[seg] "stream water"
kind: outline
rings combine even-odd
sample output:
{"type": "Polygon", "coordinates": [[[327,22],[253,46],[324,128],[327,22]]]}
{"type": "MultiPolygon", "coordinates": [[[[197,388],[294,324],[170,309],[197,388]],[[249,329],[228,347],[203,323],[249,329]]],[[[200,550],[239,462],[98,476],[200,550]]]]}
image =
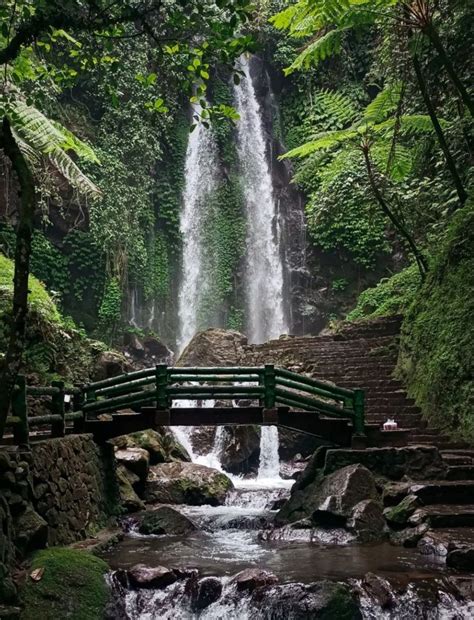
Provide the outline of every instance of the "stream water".
{"type": "Polygon", "coordinates": [[[271,540],[273,509],[276,501],[289,494],[290,483],[278,479],[273,486],[253,481],[234,479],[237,488],[229,496],[225,506],[180,506],[179,510],[194,521],[199,529],[189,536],[144,536],[131,529],[123,541],[105,556],[112,569],[126,569],[138,564],[149,566],[161,565],[178,568],[190,576],[165,588],[155,589],[123,590],[115,585],[123,598],[125,618],[132,620],[198,619],[241,620],[260,618],[317,618],[310,611],[314,587],[323,580],[348,583],[357,594],[361,617],[369,620],[381,618],[411,620],[416,618],[464,620],[474,617],[474,605],[459,598],[448,581],[444,563],[422,555],[416,550],[393,546],[388,543],[365,545],[351,544],[351,539],[346,532],[335,530],[301,530],[295,537],[285,536],[280,540],[271,540]],[[231,576],[247,568],[265,569],[276,575],[279,581],[269,601],[263,602],[247,592],[237,592],[231,576]],[[221,583],[222,591],[217,601],[199,611],[193,607],[191,589],[196,586],[198,575],[200,579],[212,576],[221,583]],[[393,609],[383,609],[380,601],[363,587],[363,578],[368,573],[376,573],[394,600],[393,609]],[[288,612],[288,605],[293,597],[297,611],[288,612]]]}

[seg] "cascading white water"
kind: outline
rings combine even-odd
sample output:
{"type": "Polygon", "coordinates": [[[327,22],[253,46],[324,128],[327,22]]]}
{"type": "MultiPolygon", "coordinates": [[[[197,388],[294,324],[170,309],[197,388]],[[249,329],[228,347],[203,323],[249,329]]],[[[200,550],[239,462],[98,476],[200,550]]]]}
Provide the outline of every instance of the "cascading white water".
{"type": "MultiPolygon", "coordinates": [[[[248,59],[243,56],[240,60],[240,67],[245,77],[234,89],[237,110],[240,116],[237,132],[237,148],[241,168],[247,220],[247,240],[245,274],[245,288],[247,292],[247,329],[250,342],[259,343],[275,338],[288,331],[283,299],[283,268],[280,249],[280,239],[281,235],[276,203],[273,194],[272,178],[266,154],[264,131],[261,112],[250,73],[248,59]]],[[[261,432],[259,479],[279,478],[278,431],[276,427],[262,427],[261,432]]]]}
{"type": "Polygon", "coordinates": [[[245,286],[247,293],[247,328],[249,340],[254,343],[261,343],[279,336],[287,331],[287,327],[283,299],[283,267],[280,252],[280,227],[273,192],[272,179],[267,159],[263,126],[261,112],[250,73],[248,60],[243,56],[240,61],[240,67],[246,77],[234,87],[236,107],[240,117],[237,128],[237,146],[242,175],[247,221],[247,231],[245,275],[245,286]]]}
{"type": "MultiPolygon", "coordinates": [[[[177,342],[178,351],[182,351],[198,329],[202,310],[201,306],[210,285],[208,272],[204,267],[206,249],[203,242],[208,200],[217,185],[218,171],[217,148],[212,131],[199,123],[189,136],[186,155],[185,170],[185,185],[183,195],[183,206],[180,217],[180,231],[183,237],[182,276],[180,287],[178,305],[179,333],[177,342]]],[[[194,113],[199,113],[197,106],[194,113]]]]}

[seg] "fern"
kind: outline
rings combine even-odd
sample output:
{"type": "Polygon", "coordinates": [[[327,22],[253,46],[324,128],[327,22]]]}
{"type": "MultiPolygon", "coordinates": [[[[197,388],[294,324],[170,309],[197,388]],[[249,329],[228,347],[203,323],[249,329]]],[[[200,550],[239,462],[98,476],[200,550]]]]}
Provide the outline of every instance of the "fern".
{"type": "MultiPolygon", "coordinates": [[[[434,131],[431,119],[428,115],[402,115],[399,120],[400,126],[400,133],[406,135],[420,135],[432,133],[434,131]]],[[[372,130],[380,134],[391,132],[394,128],[396,123],[396,119],[392,118],[373,126],[372,130]]],[[[445,119],[438,119],[441,125],[444,129],[450,124],[445,119]]]]}
{"type": "Polygon", "coordinates": [[[307,68],[311,65],[316,65],[323,60],[330,56],[340,53],[343,33],[344,29],[331,30],[311,43],[302,51],[291,65],[284,71],[285,75],[289,75],[296,70],[303,68],[307,68]]]}
{"type": "Polygon", "coordinates": [[[28,105],[18,97],[12,100],[0,99],[0,115],[8,117],[12,127],[12,131],[22,152],[33,168],[39,168],[44,160],[48,162],[78,191],[91,198],[95,198],[100,195],[100,191],[97,187],[81,170],[68,153],[72,152],[81,159],[95,163],[99,161],[92,148],[58,123],[49,119],[36,108],[28,105]]]}
{"type": "Polygon", "coordinates": [[[324,150],[329,150],[333,149],[343,142],[346,142],[358,136],[358,131],[351,129],[344,129],[318,134],[315,139],[291,150],[279,157],[281,159],[299,157],[305,157],[317,151],[324,150]]]}
{"type": "Polygon", "coordinates": [[[352,122],[357,115],[357,111],[351,99],[341,93],[333,91],[324,90],[318,92],[315,96],[315,103],[320,106],[335,121],[341,126],[347,125],[348,123],[352,122]]]}
{"type": "Polygon", "coordinates": [[[371,153],[374,161],[378,169],[386,173],[395,181],[401,181],[408,177],[412,170],[413,166],[413,156],[412,149],[396,143],[393,149],[391,144],[387,142],[383,142],[373,146],[371,153]]]}
{"type": "Polygon", "coordinates": [[[384,88],[366,108],[364,112],[363,119],[366,123],[376,124],[382,122],[397,109],[402,91],[402,87],[401,83],[396,83],[384,88]]]}

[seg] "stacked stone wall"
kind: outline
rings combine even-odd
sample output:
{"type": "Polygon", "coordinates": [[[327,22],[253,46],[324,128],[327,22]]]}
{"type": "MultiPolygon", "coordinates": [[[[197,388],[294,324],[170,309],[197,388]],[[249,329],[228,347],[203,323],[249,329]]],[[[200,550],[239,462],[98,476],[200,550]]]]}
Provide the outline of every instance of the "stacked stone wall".
{"type": "Polygon", "coordinates": [[[119,502],[118,489],[115,476],[115,463],[113,447],[107,444],[102,447],[97,446],[90,435],[74,435],[63,438],[50,439],[33,444],[30,451],[4,448],[0,450],[0,603],[15,600],[15,589],[9,577],[15,562],[36,549],[49,545],[64,545],[83,539],[105,523],[110,516],[116,513],[119,502]]]}

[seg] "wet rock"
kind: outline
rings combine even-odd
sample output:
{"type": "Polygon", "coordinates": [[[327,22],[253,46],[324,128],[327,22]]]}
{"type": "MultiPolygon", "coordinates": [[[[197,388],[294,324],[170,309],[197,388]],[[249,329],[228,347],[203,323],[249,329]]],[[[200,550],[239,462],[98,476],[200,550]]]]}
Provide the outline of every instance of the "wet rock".
{"type": "Polygon", "coordinates": [[[321,443],[321,440],[314,436],[306,433],[300,433],[283,428],[279,432],[279,455],[282,460],[289,461],[293,459],[297,453],[305,457],[311,456],[321,443]]]}
{"type": "Polygon", "coordinates": [[[127,512],[133,512],[144,509],[144,504],[135,491],[129,479],[129,472],[122,466],[118,466],[116,470],[116,476],[118,484],[121,503],[124,508],[127,512]]]}
{"type": "Polygon", "coordinates": [[[382,609],[389,609],[394,606],[395,602],[389,583],[384,579],[379,576],[369,572],[364,577],[362,581],[362,586],[372,599],[375,599],[382,609]]]}
{"type": "Polygon", "coordinates": [[[223,587],[221,581],[215,577],[207,577],[202,579],[198,582],[196,599],[194,603],[194,608],[197,610],[202,610],[218,600],[221,596],[223,587]]]}
{"type": "Polygon", "coordinates": [[[125,435],[115,438],[111,442],[120,450],[124,450],[136,448],[142,449],[147,451],[149,455],[149,461],[151,465],[162,463],[169,461],[190,461],[190,457],[184,447],[179,444],[171,433],[162,428],[155,430],[150,429],[133,433],[129,435],[125,435]]]}
{"type": "Polygon", "coordinates": [[[173,571],[163,566],[149,567],[142,564],[138,564],[129,569],[127,573],[130,585],[133,588],[164,588],[178,580],[177,577],[173,571]]]}
{"type": "Polygon", "coordinates": [[[415,510],[421,506],[421,502],[419,498],[414,495],[408,495],[398,504],[395,506],[386,508],[384,511],[385,518],[391,527],[401,527],[405,526],[411,516],[415,511],[415,510]]]}
{"type": "Polygon", "coordinates": [[[463,571],[474,571],[474,546],[473,548],[459,549],[453,550],[448,553],[446,559],[446,564],[448,567],[463,571]]]}
{"type": "Polygon", "coordinates": [[[238,573],[232,578],[231,583],[236,583],[237,590],[242,591],[249,591],[251,592],[257,588],[264,586],[276,584],[278,582],[278,578],[272,573],[256,568],[248,568],[238,573]]]}
{"type": "Polygon", "coordinates": [[[374,473],[396,481],[406,477],[413,480],[441,480],[446,477],[447,467],[443,461],[438,449],[433,446],[419,445],[421,446],[408,446],[397,448],[369,448],[362,450],[340,449],[329,449],[326,455],[324,473],[329,474],[341,468],[350,464],[360,463],[374,473]]]}
{"type": "Polygon", "coordinates": [[[400,531],[390,533],[390,540],[393,544],[409,548],[410,547],[416,547],[421,538],[424,536],[429,529],[429,524],[421,524],[418,526],[404,529],[400,531]]]}
{"type": "Polygon", "coordinates": [[[210,328],[195,335],[176,362],[176,366],[234,366],[238,365],[244,351],[243,347],[247,344],[247,338],[239,332],[217,328],[210,328]]]}
{"type": "Polygon", "coordinates": [[[191,533],[197,529],[194,523],[189,519],[177,511],[167,506],[163,506],[155,510],[145,512],[141,518],[138,530],[141,533],[147,535],[185,535],[191,533]]]}
{"type": "Polygon", "coordinates": [[[115,455],[116,461],[120,463],[133,473],[137,475],[140,480],[145,480],[148,474],[149,462],[149,452],[142,448],[134,447],[115,451],[115,455]]]}
{"type": "MultiPolygon", "coordinates": [[[[474,549],[474,528],[446,528],[427,531],[417,546],[422,554],[428,555],[447,556],[449,552],[460,549],[474,549]]],[[[423,524],[427,529],[427,524],[423,524]]]]}
{"type": "Polygon", "coordinates": [[[357,540],[360,542],[371,542],[382,539],[385,534],[385,522],[381,505],[373,500],[363,500],[354,507],[351,517],[348,521],[347,525],[349,529],[357,534],[357,540]]]}
{"type": "Polygon", "coordinates": [[[226,433],[225,448],[221,455],[221,463],[224,469],[234,474],[245,474],[258,469],[258,463],[260,451],[260,433],[258,427],[254,426],[234,426],[232,427],[226,427],[226,433]]]}
{"type": "Polygon", "coordinates": [[[92,376],[92,381],[100,381],[109,378],[114,377],[132,370],[132,366],[122,354],[114,351],[106,351],[101,353],[96,360],[92,376]]]}
{"type": "Polygon", "coordinates": [[[17,548],[23,556],[34,550],[46,547],[48,536],[48,523],[39,515],[35,512],[30,505],[26,510],[16,518],[14,522],[15,530],[15,536],[14,541],[17,548]]]}
{"type": "Polygon", "coordinates": [[[291,497],[278,513],[276,519],[278,523],[290,522],[311,516],[314,522],[326,526],[341,526],[351,514],[355,506],[360,502],[367,499],[378,500],[378,495],[374,478],[370,471],[361,465],[355,464],[338,470],[327,476],[317,477],[314,481],[303,488],[292,492],[291,497]]]}
{"type": "Polygon", "coordinates": [[[214,506],[223,504],[227,494],[233,487],[231,480],[219,471],[205,466],[189,463],[176,463],[161,464],[151,467],[145,490],[145,497],[147,501],[153,501],[162,503],[200,505],[208,504],[214,506]]]}
{"type": "Polygon", "coordinates": [[[307,585],[296,583],[279,585],[255,590],[252,596],[252,600],[259,608],[264,609],[266,618],[291,618],[291,620],[325,619],[330,620],[362,620],[362,615],[354,599],[350,588],[343,584],[327,581],[321,581],[307,585]]]}

